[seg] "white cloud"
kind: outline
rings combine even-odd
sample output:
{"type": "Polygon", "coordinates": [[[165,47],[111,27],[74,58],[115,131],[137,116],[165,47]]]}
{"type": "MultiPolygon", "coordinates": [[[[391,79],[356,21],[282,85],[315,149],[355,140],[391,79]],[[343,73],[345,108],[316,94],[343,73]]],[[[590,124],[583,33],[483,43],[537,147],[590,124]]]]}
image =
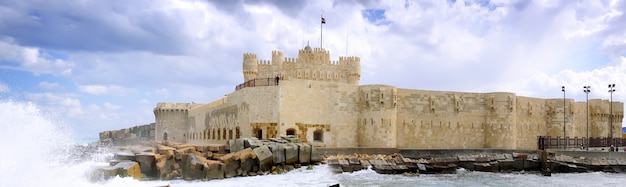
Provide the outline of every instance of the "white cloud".
{"type": "MultiPolygon", "coordinates": [[[[514,92],[519,95],[535,97],[561,97],[560,86],[566,84],[568,97],[583,99],[582,85],[592,85],[591,98],[608,98],[605,84],[612,83],[619,85],[613,99],[625,101],[626,95],[619,88],[626,85],[624,56],[626,50],[626,20],[624,1],[603,2],[599,1],[457,1],[453,4],[448,1],[338,1],[291,1],[278,3],[273,1],[161,1],[157,3],[139,0],[130,4],[111,1],[95,1],[82,4],[70,2],[74,7],[58,6],[57,4],[7,3],[8,8],[0,9],[0,21],[7,26],[0,29],[0,68],[24,71],[66,78],[76,85],[63,87],[56,82],[40,81],[38,86],[48,92],[30,95],[29,99],[41,102],[60,111],[67,111],[85,121],[95,121],[92,128],[122,127],[153,121],[152,107],[158,102],[208,102],[233,91],[235,86],[243,81],[241,70],[242,53],[254,52],[263,60],[271,59],[271,50],[282,50],[287,57],[296,57],[298,52],[309,40],[311,47],[319,46],[320,32],[319,18],[321,9],[327,22],[324,26],[324,47],[331,52],[331,59],[346,55],[361,57],[361,84],[386,84],[413,89],[491,92],[495,91],[514,92]],[[384,9],[385,24],[373,24],[363,17],[364,9],[384,9]],[[42,12],[38,19],[21,19],[22,9],[42,12]],[[66,19],[69,7],[73,16],[81,17],[82,22],[66,19]],[[83,7],[103,7],[97,11],[83,7]],[[103,120],[91,120],[85,116],[92,116],[103,120]],[[74,93],[51,93],[60,90],[74,93]],[[46,26],[45,30],[32,25],[46,26]]],[[[10,92],[9,86],[0,84],[0,92],[10,92]]]]}
{"type": "Polygon", "coordinates": [[[46,90],[59,90],[63,88],[63,87],[58,84],[60,83],[52,82],[42,81],[44,82],[40,82],[38,86],[41,88],[45,89],[46,90]]]}
{"type": "Polygon", "coordinates": [[[10,92],[10,90],[9,86],[1,82],[0,83],[0,93],[3,93],[10,92]]]}
{"type": "Polygon", "coordinates": [[[83,108],[80,100],[75,97],[77,96],[73,94],[63,93],[59,93],[46,92],[42,93],[25,93],[26,98],[37,103],[41,106],[46,109],[53,114],[59,116],[73,117],[77,117],[86,114],[83,108]]]}
{"type": "Polygon", "coordinates": [[[6,65],[4,66],[0,65],[0,68],[20,69],[38,74],[49,74],[67,76],[71,75],[74,64],[70,62],[60,59],[51,57],[48,53],[42,53],[41,48],[31,47],[25,47],[17,45],[14,40],[0,37],[0,61],[7,61],[18,65],[6,65]]]}
{"type": "Polygon", "coordinates": [[[127,94],[132,91],[132,89],[121,87],[123,86],[115,85],[83,85],[78,87],[79,91],[95,95],[102,95],[109,94],[113,95],[122,96],[127,94]]]}
{"type": "Polygon", "coordinates": [[[108,102],[106,102],[102,105],[109,110],[117,110],[123,107],[120,107],[122,106],[112,104],[108,102]]]}

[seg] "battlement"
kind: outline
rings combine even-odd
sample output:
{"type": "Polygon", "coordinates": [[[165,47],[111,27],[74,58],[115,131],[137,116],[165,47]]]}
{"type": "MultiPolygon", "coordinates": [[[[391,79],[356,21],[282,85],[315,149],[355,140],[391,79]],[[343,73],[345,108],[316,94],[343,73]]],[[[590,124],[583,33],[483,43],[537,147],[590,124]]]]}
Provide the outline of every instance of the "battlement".
{"type": "Polygon", "coordinates": [[[161,109],[163,110],[176,109],[183,110],[187,110],[191,108],[191,104],[189,103],[172,103],[167,102],[163,103],[158,103],[156,108],[154,109],[157,110],[161,109]]]}
{"type": "Polygon", "coordinates": [[[274,50],[272,52],[272,57],[282,57],[283,56],[283,52],[282,51],[274,50]]]}
{"type": "Polygon", "coordinates": [[[253,53],[244,53],[243,56],[244,60],[247,59],[255,59],[255,60],[257,59],[257,55],[253,53]]]}
{"type": "Polygon", "coordinates": [[[244,54],[243,68],[244,82],[260,78],[273,78],[277,76],[288,79],[290,78],[337,82],[341,83],[358,84],[360,77],[360,58],[353,56],[341,57],[337,60],[333,61],[330,60],[330,52],[323,48],[312,48],[308,46],[299,50],[297,58],[289,57],[284,57],[283,51],[275,50],[271,51],[271,60],[264,59],[257,60],[257,54],[247,53],[244,54]]]}

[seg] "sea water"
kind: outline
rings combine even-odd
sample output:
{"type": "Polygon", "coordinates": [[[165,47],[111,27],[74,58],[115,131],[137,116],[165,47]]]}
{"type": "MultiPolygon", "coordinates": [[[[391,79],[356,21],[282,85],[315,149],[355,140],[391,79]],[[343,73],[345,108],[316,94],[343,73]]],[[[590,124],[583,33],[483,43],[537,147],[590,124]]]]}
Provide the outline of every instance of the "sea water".
{"type": "Polygon", "coordinates": [[[108,166],[107,159],[111,158],[113,154],[102,150],[93,150],[89,153],[80,153],[81,149],[76,149],[76,144],[84,144],[82,139],[76,140],[70,128],[59,120],[49,117],[35,105],[31,103],[6,100],[0,100],[0,187],[9,186],[158,186],[168,185],[173,186],[327,186],[338,183],[342,186],[622,186],[626,185],[626,174],[603,173],[603,172],[563,174],[554,174],[548,178],[536,173],[499,173],[475,172],[459,169],[456,174],[425,174],[418,176],[388,175],[378,174],[370,169],[349,173],[335,174],[325,165],[315,166],[313,170],[297,169],[284,174],[248,177],[238,177],[219,180],[203,181],[199,180],[193,181],[176,180],[166,181],[139,181],[128,177],[124,178],[118,177],[106,180],[89,180],[90,175],[94,168],[108,166]]]}

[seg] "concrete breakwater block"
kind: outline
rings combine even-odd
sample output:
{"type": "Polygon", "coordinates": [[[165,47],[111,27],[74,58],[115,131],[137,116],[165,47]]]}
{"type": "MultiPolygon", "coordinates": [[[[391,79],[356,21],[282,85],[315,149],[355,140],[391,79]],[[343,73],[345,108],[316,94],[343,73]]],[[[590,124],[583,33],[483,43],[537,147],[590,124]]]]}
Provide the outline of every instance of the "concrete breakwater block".
{"type": "Polygon", "coordinates": [[[259,164],[259,170],[262,171],[266,171],[270,170],[273,163],[273,154],[268,147],[264,145],[256,148],[253,150],[256,155],[258,164],[259,164]]]}
{"type": "Polygon", "coordinates": [[[277,165],[280,164],[284,164],[285,162],[285,149],[283,144],[272,144],[268,145],[272,153],[273,164],[277,165]]]}
{"type": "Polygon", "coordinates": [[[240,164],[236,153],[229,153],[219,158],[220,161],[225,164],[225,172],[224,176],[227,178],[237,176],[237,169],[239,168],[240,164]]]}
{"type": "Polygon", "coordinates": [[[311,162],[311,145],[307,144],[298,143],[295,145],[298,145],[298,151],[299,151],[298,155],[298,159],[300,164],[307,164],[311,162]]]}
{"type": "Polygon", "coordinates": [[[153,152],[142,152],[140,153],[135,155],[136,159],[140,166],[141,172],[151,177],[155,177],[157,173],[156,168],[156,164],[155,153],[153,152]]]}
{"type": "Polygon", "coordinates": [[[141,171],[140,167],[138,163],[133,161],[122,161],[113,166],[110,166],[99,169],[104,178],[107,179],[117,176],[124,177],[132,177],[135,179],[141,179],[141,171]]]}
{"type": "MultiPolygon", "coordinates": [[[[267,140],[259,140],[255,138],[229,140],[225,145],[217,144],[203,145],[183,144],[172,142],[163,142],[153,145],[153,149],[144,149],[150,151],[135,153],[126,149],[115,154],[116,160],[111,162],[111,168],[121,166],[120,163],[135,162],[141,177],[142,173],[150,179],[156,179],[167,180],[181,178],[188,180],[199,180],[216,179],[228,177],[258,175],[262,175],[276,166],[281,168],[280,173],[309,164],[317,160],[321,161],[322,157],[312,145],[304,143],[291,143],[300,141],[294,137],[286,137],[286,139],[280,138],[273,141],[267,140]],[[228,153],[229,150],[237,151],[228,153]]],[[[351,170],[357,170],[365,168],[359,160],[351,160],[357,164],[348,165],[351,170]]]]}
{"type": "Polygon", "coordinates": [[[132,161],[136,161],[135,155],[136,154],[129,150],[121,150],[123,151],[119,151],[114,154],[114,158],[118,160],[125,160],[132,161]]]}
{"type": "Polygon", "coordinates": [[[298,146],[294,143],[287,143],[289,144],[284,144],[285,156],[285,163],[290,165],[293,164],[298,163],[299,159],[298,154],[299,153],[298,146]]]}

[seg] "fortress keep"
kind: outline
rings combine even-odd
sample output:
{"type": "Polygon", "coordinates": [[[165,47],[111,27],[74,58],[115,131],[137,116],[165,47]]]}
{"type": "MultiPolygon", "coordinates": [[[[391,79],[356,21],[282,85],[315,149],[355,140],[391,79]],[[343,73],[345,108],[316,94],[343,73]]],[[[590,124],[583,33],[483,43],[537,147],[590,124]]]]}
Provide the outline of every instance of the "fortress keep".
{"type": "MultiPolygon", "coordinates": [[[[274,138],[285,135],[294,135],[313,145],[323,147],[433,148],[478,148],[537,149],[537,136],[563,136],[564,117],[568,137],[586,137],[586,102],[576,102],[572,99],[547,99],[524,97],[511,93],[500,92],[492,93],[472,93],[405,89],[387,85],[359,85],[360,75],[360,57],[339,57],[338,61],[331,61],[329,52],[324,49],[307,47],[299,51],[297,58],[284,57],[281,51],[272,51],[272,60],[258,60],[256,54],[243,54],[244,83],[236,86],[235,91],[207,104],[185,103],[158,103],[154,110],[156,140],[166,140],[199,144],[223,143],[228,140],[243,137],[256,137],[260,139],[274,138]]],[[[589,104],[589,137],[620,137],[624,110],[623,102],[612,102],[612,118],[610,117],[608,100],[590,99],[589,104]],[[613,128],[609,127],[609,119],[613,119],[613,128]]]]}

